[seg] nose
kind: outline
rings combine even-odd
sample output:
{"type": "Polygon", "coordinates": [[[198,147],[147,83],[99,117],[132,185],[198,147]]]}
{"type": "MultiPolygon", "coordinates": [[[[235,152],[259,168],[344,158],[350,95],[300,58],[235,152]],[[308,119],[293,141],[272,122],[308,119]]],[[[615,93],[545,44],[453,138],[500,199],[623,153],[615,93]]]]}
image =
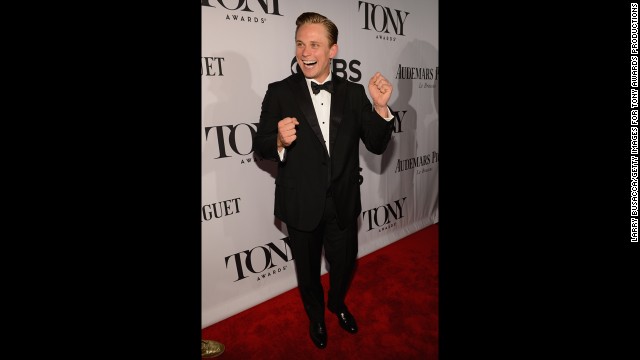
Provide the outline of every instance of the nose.
{"type": "Polygon", "coordinates": [[[303,57],[305,57],[309,56],[309,52],[307,47],[303,45],[301,53],[303,57]]]}

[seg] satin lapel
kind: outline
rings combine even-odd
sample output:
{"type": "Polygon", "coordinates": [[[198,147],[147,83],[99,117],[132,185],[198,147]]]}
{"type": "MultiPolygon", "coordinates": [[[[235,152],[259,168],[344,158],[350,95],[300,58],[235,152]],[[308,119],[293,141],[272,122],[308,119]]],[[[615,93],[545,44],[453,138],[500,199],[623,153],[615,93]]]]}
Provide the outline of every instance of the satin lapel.
{"type": "Polygon", "coordinates": [[[300,75],[293,78],[293,83],[294,93],[298,104],[307,121],[316,135],[319,143],[326,152],[326,148],[324,144],[324,140],[314,108],[306,82],[303,76],[300,75]]]}
{"type": "Polygon", "coordinates": [[[330,145],[331,153],[333,153],[334,144],[337,137],[339,126],[343,117],[344,106],[346,99],[346,92],[347,88],[345,79],[341,78],[334,74],[333,76],[334,84],[334,92],[331,97],[330,122],[330,130],[329,134],[330,138],[330,145]]]}

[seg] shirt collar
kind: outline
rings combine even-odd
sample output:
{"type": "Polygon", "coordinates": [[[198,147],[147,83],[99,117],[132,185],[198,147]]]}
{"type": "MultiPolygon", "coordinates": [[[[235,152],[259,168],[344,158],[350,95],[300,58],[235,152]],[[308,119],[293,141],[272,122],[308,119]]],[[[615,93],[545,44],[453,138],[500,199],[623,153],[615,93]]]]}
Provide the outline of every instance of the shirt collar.
{"type": "Polygon", "coordinates": [[[311,85],[310,85],[312,81],[317,83],[321,85],[328,81],[331,81],[332,79],[332,73],[331,70],[328,76],[323,83],[320,83],[313,79],[311,79],[305,78],[306,81],[309,89],[311,89],[311,85]]]}

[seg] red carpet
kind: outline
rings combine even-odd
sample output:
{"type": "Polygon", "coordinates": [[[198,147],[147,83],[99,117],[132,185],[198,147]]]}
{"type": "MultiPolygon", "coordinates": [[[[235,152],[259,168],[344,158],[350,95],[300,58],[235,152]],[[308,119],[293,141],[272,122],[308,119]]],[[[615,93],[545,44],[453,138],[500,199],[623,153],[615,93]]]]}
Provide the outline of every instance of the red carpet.
{"type": "MultiPolygon", "coordinates": [[[[201,330],[202,339],[215,340],[225,344],[225,351],[217,358],[224,359],[352,359],[438,359],[438,224],[434,224],[359,259],[353,281],[345,302],[356,319],[359,327],[358,334],[350,334],[339,327],[335,315],[327,310],[325,315],[328,337],[326,349],[317,349],[309,338],[308,329],[309,322],[303,309],[297,288],[201,330]]],[[[321,276],[325,292],[329,289],[328,274],[321,276]]]]}

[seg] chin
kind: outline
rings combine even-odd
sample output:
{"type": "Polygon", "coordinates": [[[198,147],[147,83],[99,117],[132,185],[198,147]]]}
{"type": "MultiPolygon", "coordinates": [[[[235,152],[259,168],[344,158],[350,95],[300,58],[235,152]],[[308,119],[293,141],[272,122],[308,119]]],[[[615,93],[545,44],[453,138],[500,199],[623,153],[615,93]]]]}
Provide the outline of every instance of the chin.
{"type": "Polygon", "coordinates": [[[303,69],[303,75],[306,77],[304,78],[313,79],[318,75],[311,72],[305,72],[303,69]]]}
{"type": "Polygon", "coordinates": [[[312,70],[305,69],[303,64],[298,63],[298,66],[300,69],[305,78],[313,79],[316,75],[317,77],[316,69],[310,69],[312,70]]]}

